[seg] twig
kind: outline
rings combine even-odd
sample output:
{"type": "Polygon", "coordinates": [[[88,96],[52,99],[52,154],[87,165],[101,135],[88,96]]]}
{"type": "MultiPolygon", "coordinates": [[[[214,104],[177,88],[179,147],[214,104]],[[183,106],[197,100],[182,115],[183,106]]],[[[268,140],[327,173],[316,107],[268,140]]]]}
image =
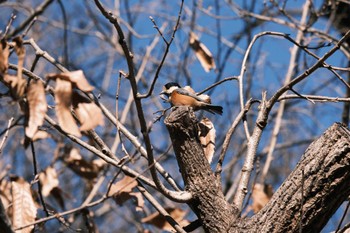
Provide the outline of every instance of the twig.
{"type": "Polygon", "coordinates": [[[302,95],[300,94],[292,88],[290,88],[290,92],[291,91],[301,98],[304,99],[308,100],[309,101],[313,104],[315,104],[315,102],[311,99],[309,99],[306,95],[302,95]]]}
{"type": "Polygon", "coordinates": [[[201,91],[196,94],[199,95],[204,93],[217,86],[224,82],[234,80],[238,80],[238,77],[236,76],[232,76],[225,78],[213,84],[201,91]]]}
{"type": "Polygon", "coordinates": [[[33,13],[17,28],[9,34],[8,38],[10,38],[14,36],[27,27],[27,25],[31,24],[31,23],[35,17],[36,17],[43,13],[48,6],[54,1],[52,0],[48,0],[46,1],[45,1],[35,9],[33,13]]]}
{"type": "Polygon", "coordinates": [[[37,163],[35,150],[33,141],[31,139],[30,143],[32,155],[33,161],[34,175],[34,179],[39,179],[37,183],[38,187],[39,198],[41,203],[43,207],[43,209],[46,214],[46,216],[48,216],[50,215],[43,197],[42,193],[42,189],[38,173],[37,167],[37,163]]]}
{"type": "Polygon", "coordinates": [[[246,107],[242,110],[240,112],[236,118],[227,132],[223,143],[222,148],[217,165],[215,170],[215,174],[218,178],[220,177],[221,179],[222,166],[228,147],[232,136],[235,130],[239,123],[243,118],[250,108],[253,103],[259,102],[258,100],[254,100],[250,99],[245,106],[246,107]]]}
{"type": "Polygon", "coordinates": [[[241,210],[243,202],[247,191],[247,187],[250,177],[251,172],[253,168],[254,160],[256,153],[258,144],[261,138],[262,132],[265,127],[267,123],[268,116],[271,110],[274,105],[283,94],[295,85],[303,80],[310,75],[316,70],[321,67],[325,60],[337,51],[340,47],[350,36],[350,29],[336,44],[334,47],[327,52],[313,65],[309,68],[303,73],[292,80],[287,84],[282,87],[266,102],[266,93],[264,93],[260,107],[260,110],[256,122],[256,127],[255,127],[251,138],[248,142],[248,149],[246,159],[243,166],[242,171],[240,182],[234,201],[235,205],[241,210]]]}
{"type": "Polygon", "coordinates": [[[2,154],[3,148],[5,144],[5,143],[8,138],[9,131],[11,127],[11,125],[14,119],[15,118],[11,117],[8,122],[8,125],[5,131],[5,134],[0,144],[0,154],[2,154]]]}
{"type": "MultiPolygon", "coordinates": [[[[339,223],[335,232],[336,233],[340,233],[339,231],[342,224],[344,220],[347,215],[348,210],[349,210],[350,205],[350,201],[349,199],[345,209],[341,219],[339,223]]],[[[348,226],[350,224],[349,222],[348,226]]]]}
{"type": "Polygon", "coordinates": [[[8,32],[13,22],[16,17],[16,16],[15,14],[11,14],[11,16],[7,25],[5,29],[4,35],[1,37],[1,41],[2,40],[7,37],[8,32]]]}
{"type": "MultiPolygon", "coordinates": [[[[279,133],[280,128],[282,124],[282,120],[285,108],[285,102],[281,101],[277,111],[277,114],[269,145],[269,149],[264,166],[262,173],[260,183],[264,183],[271,163],[273,159],[273,153],[277,142],[277,138],[279,133]]],[[[295,69],[298,57],[299,47],[304,38],[304,30],[299,30],[296,36],[295,45],[292,49],[290,59],[288,70],[284,82],[285,84],[289,83],[295,73],[295,69]]],[[[307,18],[310,7],[311,2],[308,0],[303,7],[303,10],[300,22],[300,24],[303,28],[307,22],[307,18]]],[[[290,90],[294,90],[291,87],[290,90]]]]}
{"type": "Polygon", "coordinates": [[[141,181],[154,188],[155,188],[155,184],[150,179],[146,177],[141,175],[135,171],[125,166],[122,167],[119,163],[119,162],[106,155],[99,150],[83,141],[77,137],[76,137],[65,132],[61,129],[55,121],[48,116],[46,114],[45,119],[49,124],[50,124],[57,130],[66,137],[73,141],[74,142],[82,146],[86,149],[95,154],[107,163],[122,169],[124,173],[132,177],[136,177],[140,179],[141,181]]]}
{"type": "Polygon", "coordinates": [[[179,224],[174,219],[163,207],[141,184],[140,183],[137,187],[141,194],[155,207],[160,214],[164,216],[167,222],[179,233],[186,233],[179,224]]]}
{"type": "Polygon", "coordinates": [[[165,39],[152,17],[151,16],[151,20],[155,26],[161,36],[165,42],[166,44],[165,52],[164,53],[161,61],[156,71],[155,76],[152,82],[149,90],[147,94],[142,95],[138,94],[138,98],[145,98],[149,97],[152,93],[154,89],[155,84],[159,76],[160,71],[164,63],[166,58],[169,51],[169,49],[175,37],[175,35],[177,31],[180,24],[181,17],[184,1],[185,0],[182,0],[178,14],[177,20],[172,34],[170,39],[169,42],[165,39]]]}
{"type": "Polygon", "coordinates": [[[252,135],[248,141],[247,152],[245,160],[243,166],[241,170],[241,174],[238,186],[237,191],[233,200],[233,202],[240,211],[242,210],[244,199],[248,191],[248,185],[250,178],[251,173],[253,169],[257,149],[262,133],[264,127],[265,127],[267,121],[266,106],[267,102],[266,97],[266,92],[262,92],[262,99],[260,105],[260,110],[257,117],[256,124],[253,131],[252,135]]]}
{"type": "MultiPolygon", "coordinates": [[[[134,146],[141,154],[143,157],[147,158],[147,153],[145,149],[139,141],[137,137],[132,134],[127,128],[118,121],[116,119],[114,115],[101,103],[98,100],[92,93],[86,95],[99,106],[104,114],[110,121],[114,125],[119,128],[119,129],[123,134],[134,146]]],[[[51,63],[55,65],[57,68],[63,72],[67,72],[68,71],[65,67],[60,64],[51,56],[46,52],[40,49],[40,48],[32,38],[27,42],[35,49],[36,53],[42,56],[51,63]]],[[[155,167],[176,191],[180,191],[176,183],[169,173],[158,163],[156,161],[155,167]]],[[[23,74],[35,80],[40,80],[45,83],[43,79],[35,74],[24,68],[23,69],[23,74]]],[[[9,68],[14,70],[18,70],[18,66],[13,64],[9,64],[9,68]]]]}
{"type": "Polygon", "coordinates": [[[168,110],[172,108],[173,107],[168,107],[168,108],[160,110],[159,110],[152,114],[162,113],[154,119],[153,123],[155,123],[159,121],[160,121],[160,120],[165,114],[168,110]]]}
{"type": "Polygon", "coordinates": [[[117,19],[111,12],[107,12],[99,1],[95,0],[96,5],[104,16],[113,24],[119,36],[119,42],[123,50],[128,66],[128,73],[129,71],[128,79],[130,83],[133,94],[134,99],[138,117],[141,131],[144,141],[146,148],[148,163],[150,167],[150,171],[153,179],[158,189],[163,195],[172,200],[178,202],[186,202],[192,198],[192,196],[189,192],[185,191],[178,192],[169,190],[163,184],[158,177],[157,172],[155,166],[151,166],[154,162],[154,158],[153,151],[151,143],[144,114],[142,105],[141,100],[138,95],[138,91],[137,84],[135,79],[134,66],[132,59],[133,55],[129,49],[127,44],[125,40],[124,34],[119,24],[117,19]]]}

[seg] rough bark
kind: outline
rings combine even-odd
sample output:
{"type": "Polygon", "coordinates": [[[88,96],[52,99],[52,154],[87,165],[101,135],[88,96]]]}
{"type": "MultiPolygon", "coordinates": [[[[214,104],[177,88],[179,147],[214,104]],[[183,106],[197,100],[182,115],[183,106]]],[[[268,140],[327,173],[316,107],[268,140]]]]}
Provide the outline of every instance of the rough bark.
{"type": "Polygon", "coordinates": [[[325,226],[329,219],[339,207],[350,195],[350,132],[346,127],[339,123],[335,123],[318,139],[309,146],[294,170],[276,192],[268,204],[255,216],[251,219],[256,225],[260,232],[299,232],[301,226],[303,233],[310,232],[319,232],[325,226]]]}
{"type": "Polygon", "coordinates": [[[335,123],[318,139],[311,144],[294,170],[276,192],[268,204],[258,213],[254,217],[243,219],[239,218],[237,208],[226,201],[222,192],[221,182],[217,180],[204,156],[203,151],[198,140],[197,125],[197,120],[192,110],[186,107],[178,107],[164,120],[170,134],[176,156],[185,185],[187,191],[191,192],[194,198],[188,203],[197,215],[206,232],[299,232],[301,226],[303,232],[319,232],[338,208],[348,197],[350,193],[350,131],[340,123],[335,123]]]}
{"type": "Polygon", "coordinates": [[[216,180],[214,173],[212,172],[209,164],[205,157],[203,150],[198,139],[197,120],[192,110],[189,112],[187,107],[178,107],[164,120],[170,134],[176,156],[185,185],[186,191],[192,192],[193,199],[188,203],[192,208],[200,220],[206,232],[227,232],[232,223],[238,215],[237,209],[225,200],[221,187],[220,181],[216,180]]]}

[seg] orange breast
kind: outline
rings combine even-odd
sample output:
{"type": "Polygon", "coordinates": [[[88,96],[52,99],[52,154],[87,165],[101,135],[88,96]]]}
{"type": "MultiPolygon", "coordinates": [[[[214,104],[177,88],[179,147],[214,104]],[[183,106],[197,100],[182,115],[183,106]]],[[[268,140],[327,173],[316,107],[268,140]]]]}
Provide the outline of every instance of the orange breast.
{"type": "Polygon", "coordinates": [[[190,106],[195,107],[199,106],[199,105],[195,99],[189,96],[183,95],[178,94],[175,90],[171,95],[171,101],[172,105],[177,106],[190,106]]]}

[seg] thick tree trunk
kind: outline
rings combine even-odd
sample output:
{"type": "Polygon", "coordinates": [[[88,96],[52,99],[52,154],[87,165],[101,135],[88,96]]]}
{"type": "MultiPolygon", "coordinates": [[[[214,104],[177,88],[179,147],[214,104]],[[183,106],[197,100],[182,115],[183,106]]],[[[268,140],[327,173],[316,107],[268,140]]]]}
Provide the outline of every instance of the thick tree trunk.
{"type": "Polygon", "coordinates": [[[294,170],[280,187],[266,206],[255,216],[251,220],[257,224],[257,229],[261,232],[299,232],[301,227],[303,233],[310,232],[319,232],[325,226],[329,219],[339,207],[350,195],[350,132],[346,127],[336,122],[318,139],[309,146],[294,170]]]}
{"type": "Polygon", "coordinates": [[[197,120],[192,110],[186,107],[178,107],[164,120],[170,134],[180,170],[186,186],[186,190],[192,193],[193,198],[189,203],[201,222],[206,232],[299,232],[301,227],[303,232],[317,232],[321,230],[336,210],[348,197],[350,193],[350,131],[342,125],[337,123],[331,127],[317,140],[310,145],[295,169],[276,192],[270,201],[261,211],[251,218],[239,219],[237,208],[226,201],[222,192],[221,182],[217,180],[204,156],[203,151],[198,140],[197,120]]]}
{"type": "Polygon", "coordinates": [[[193,198],[189,204],[197,215],[202,224],[202,225],[206,232],[227,232],[232,222],[238,217],[238,213],[237,209],[227,202],[225,199],[221,189],[221,185],[212,172],[209,164],[205,157],[203,150],[198,139],[197,120],[192,110],[189,112],[187,107],[178,107],[164,120],[170,134],[176,156],[184,182],[186,186],[186,191],[192,192],[193,198]]]}

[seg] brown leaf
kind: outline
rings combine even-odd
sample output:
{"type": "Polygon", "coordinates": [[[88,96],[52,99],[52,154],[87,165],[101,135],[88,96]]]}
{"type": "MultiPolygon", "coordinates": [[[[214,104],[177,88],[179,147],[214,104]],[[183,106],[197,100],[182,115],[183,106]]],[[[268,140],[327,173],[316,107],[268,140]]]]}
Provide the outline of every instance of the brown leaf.
{"type": "Polygon", "coordinates": [[[55,95],[56,109],[56,113],[60,127],[65,131],[73,135],[80,137],[82,135],[81,134],[75,121],[72,115],[70,110],[71,106],[72,94],[72,86],[71,82],[61,79],[56,79],[55,95]]]}
{"type": "MultiPolygon", "coordinates": [[[[17,228],[35,221],[37,210],[34,201],[32,197],[29,183],[20,178],[15,181],[12,181],[12,188],[13,210],[13,219],[12,223],[14,228],[17,228]]],[[[26,233],[30,233],[34,229],[34,225],[15,232],[26,233]]]]}
{"type": "Polygon", "coordinates": [[[199,123],[199,139],[201,144],[204,151],[204,154],[207,159],[209,163],[211,163],[215,150],[215,143],[216,131],[213,124],[208,118],[204,117],[199,123]]]}
{"type": "Polygon", "coordinates": [[[18,36],[13,39],[13,40],[15,43],[15,44],[14,48],[16,53],[18,57],[18,66],[17,75],[18,79],[22,79],[22,75],[24,62],[24,58],[26,53],[25,48],[23,45],[23,40],[22,36],[18,36]]]}
{"type": "Polygon", "coordinates": [[[103,126],[104,122],[103,115],[101,110],[97,105],[86,98],[82,96],[76,92],[75,93],[74,91],[72,100],[73,102],[73,106],[75,110],[80,123],[81,123],[80,130],[83,131],[87,131],[95,128],[95,127],[99,125],[103,126]]]}
{"type": "Polygon", "coordinates": [[[44,118],[47,111],[47,104],[45,96],[45,92],[44,87],[42,82],[37,80],[34,80],[30,82],[27,92],[27,97],[29,108],[29,117],[28,124],[25,130],[26,136],[30,138],[33,138],[37,131],[39,126],[42,126],[44,122],[44,118]]]}
{"type": "Polygon", "coordinates": [[[49,166],[44,171],[39,174],[39,179],[42,186],[42,193],[45,197],[49,196],[51,192],[54,188],[58,187],[59,183],[58,176],[56,171],[54,167],[50,166],[49,166]]]}
{"type": "Polygon", "coordinates": [[[131,191],[137,186],[137,182],[134,178],[127,176],[124,177],[124,178],[112,185],[108,194],[109,196],[113,196],[117,204],[120,205],[124,204],[125,202],[131,198],[136,198],[137,205],[136,206],[136,210],[138,211],[142,211],[143,209],[144,204],[144,200],[141,193],[131,191]]]}
{"type": "Polygon", "coordinates": [[[12,217],[12,208],[10,208],[11,206],[12,201],[11,188],[11,183],[8,181],[4,179],[1,179],[0,184],[0,197],[5,209],[7,213],[10,218],[12,217]]]}
{"type": "Polygon", "coordinates": [[[41,172],[39,175],[39,179],[42,186],[42,194],[46,197],[50,195],[55,198],[55,200],[59,203],[62,208],[64,207],[64,200],[62,196],[62,192],[60,188],[59,187],[59,182],[58,175],[55,168],[51,166],[48,166],[45,171],[41,172]]]}
{"type": "Polygon", "coordinates": [[[86,161],[80,154],[78,149],[74,148],[71,148],[69,152],[68,150],[68,155],[63,156],[63,160],[67,165],[67,166],[75,172],[75,173],[84,178],[91,180],[97,177],[99,173],[102,169],[104,167],[105,163],[100,163],[100,159],[94,160],[91,162],[86,161]]]}
{"type": "Polygon", "coordinates": [[[25,94],[26,86],[26,80],[22,78],[19,79],[17,76],[10,75],[5,73],[4,78],[5,83],[9,85],[11,89],[11,96],[12,94],[13,98],[18,99],[23,96],[24,92],[25,94]]]}
{"type": "Polygon", "coordinates": [[[76,70],[78,71],[66,72],[58,74],[50,74],[46,77],[49,79],[60,79],[68,81],[72,83],[74,88],[75,87],[76,87],[81,90],[84,91],[88,92],[93,90],[94,88],[94,87],[90,85],[84,75],[82,70],[76,70]]]}
{"type": "Polygon", "coordinates": [[[50,134],[46,131],[42,130],[38,130],[34,135],[32,138],[32,141],[35,141],[45,139],[50,137],[50,134]]]}
{"type": "MultiPolygon", "coordinates": [[[[144,223],[150,224],[155,226],[165,231],[172,232],[173,232],[174,228],[170,225],[166,219],[166,217],[157,212],[154,213],[140,220],[144,223]]],[[[188,220],[183,219],[186,214],[186,212],[179,208],[166,208],[166,210],[175,221],[181,226],[185,226],[189,224],[188,220]]]]}
{"type": "Polygon", "coordinates": [[[200,42],[198,37],[195,33],[191,32],[190,33],[190,41],[189,39],[190,46],[195,52],[196,56],[200,62],[205,71],[208,72],[212,69],[215,69],[216,67],[215,62],[211,53],[207,47],[202,43],[200,42]]]}
{"type": "Polygon", "coordinates": [[[257,184],[254,185],[252,193],[252,201],[253,199],[252,208],[255,214],[256,213],[260,210],[268,203],[271,198],[273,194],[272,186],[270,185],[265,184],[265,185],[257,183],[257,184]]]}
{"type": "Polygon", "coordinates": [[[0,76],[2,76],[7,73],[8,67],[8,63],[9,51],[9,47],[7,43],[3,40],[2,39],[0,46],[0,76]]]}

